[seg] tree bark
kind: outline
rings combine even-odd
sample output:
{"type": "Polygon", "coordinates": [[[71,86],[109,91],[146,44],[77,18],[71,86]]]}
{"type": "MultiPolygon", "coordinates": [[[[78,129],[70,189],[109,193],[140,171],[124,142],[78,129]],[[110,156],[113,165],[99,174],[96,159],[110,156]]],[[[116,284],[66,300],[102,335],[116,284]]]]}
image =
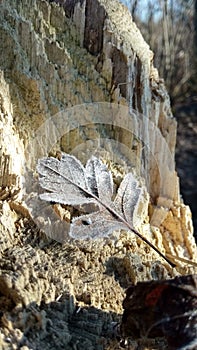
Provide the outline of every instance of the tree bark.
{"type": "MultiPolygon", "coordinates": [[[[153,65],[153,55],[133,21],[127,9],[117,1],[101,0],[87,1],[57,1],[33,0],[27,1],[10,0],[2,2],[0,11],[2,20],[0,26],[1,43],[0,66],[2,72],[0,78],[0,138],[1,153],[0,204],[1,215],[0,220],[1,239],[0,304],[2,312],[0,344],[4,350],[9,348],[8,338],[17,347],[52,349],[118,349],[119,342],[113,339],[113,321],[120,321],[125,288],[130,284],[139,281],[171,277],[179,273],[193,273],[195,268],[182,264],[173,270],[141,242],[129,233],[124,232],[112,239],[80,242],[69,241],[62,245],[47,238],[40,230],[39,222],[53,228],[50,215],[43,217],[43,209],[39,206],[32,208],[37,210],[37,222],[30,208],[35,199],[37,181],[35,175],[30,184],[24,183],[24,178],[28,173],[34,174],[37,159],[48,153],[55,155],[57,151],[78,152],[82,158],[96,149],[111,167],[118,183],[124,172],[131,168],[139,177],[140,181],[146,182],[149,194],[145,192],[140,215],[145,219],[139,231],[167,254],[178,254],[189,259],[195,259],[196,253],[190,210],[181,202],[177,175],[175,171],[174,157],[176,137],[176,122],[172,116],[168,94],[153,65]],[[30,199],[29,204],[23,202],[28,193],[30,199]]],[[[65,214],[59,206],[56,211],[65,214]]],[[[53,238],[55,227],[49,235],[53,238]]]]}

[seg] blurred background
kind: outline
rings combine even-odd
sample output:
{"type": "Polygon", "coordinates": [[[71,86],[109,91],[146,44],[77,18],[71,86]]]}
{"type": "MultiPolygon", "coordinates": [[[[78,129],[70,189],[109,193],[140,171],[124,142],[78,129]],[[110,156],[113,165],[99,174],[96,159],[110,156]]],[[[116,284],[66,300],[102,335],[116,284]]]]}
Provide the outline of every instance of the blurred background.
{"type": "Polygon", "coordinates": [[[134,20],[154,54],[154,65],[158,70],[161,78],[163,78],[171,99],[172,111],[178,123],[177,143],[176,152],[176,168],[180,178],[181,192],[184,202],[189,205],[192,211],[193,220],[196,240],[197,240],[197,0],[121,0],[129,9],[134,20]]]}

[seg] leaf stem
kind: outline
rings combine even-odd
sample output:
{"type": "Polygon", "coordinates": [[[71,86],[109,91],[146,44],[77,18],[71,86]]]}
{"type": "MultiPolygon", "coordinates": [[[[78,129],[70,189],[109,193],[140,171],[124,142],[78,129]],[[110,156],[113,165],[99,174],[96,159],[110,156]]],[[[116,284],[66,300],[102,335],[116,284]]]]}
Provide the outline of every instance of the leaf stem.
{"type": "Polygon", "coordinates": [[[147,239],[142,235],[119,214],[112,208],[106,204],[104,204],[99,201],[103,206],[107,209],[123,223],[127,226],[127,228],[140,238],[143,241],[148,245],[154,250],[164,259],[173,267],[174,267],[177,265],[168,258],[155,246],[147,239]]]}

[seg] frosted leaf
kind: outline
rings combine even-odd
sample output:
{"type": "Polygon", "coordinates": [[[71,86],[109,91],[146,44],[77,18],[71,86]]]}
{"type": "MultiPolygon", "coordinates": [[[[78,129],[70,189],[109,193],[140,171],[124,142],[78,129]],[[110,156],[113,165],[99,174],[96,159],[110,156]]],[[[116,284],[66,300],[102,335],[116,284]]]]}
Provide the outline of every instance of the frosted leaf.
{"type": "Polygon", "coordinates": [[[93,193],[103,201],[111,202],[111,198],[113,194],[113,180],[111,172],[107,169],[106,165],[102,163],[99,159],[93,156],[88,160],[88,161],[86,165],[86,174],[88,185],[92,192],[93,193]]]}
{"type": "Polygon", "coordinates": [[[142,197],[143,193],[143,189],[139,187],[139,183],[138,182],[134,177],[132,173],[129,173],[125,175],[125,176],[119,187],[118,192],[114,201],[115,206],[117,210],[121,211],[123,215],[125,220],[132,225],[136,222],[138,222],[138,208],[140,203],[143,199],[142,197]]]}
{"type": "Polygon", "coordinates": [[[90,197],[88,192],[88,188],[85,175],[85,170],[82,164],[73,156],[63,154],[61,160],[51,157],[42,158],[38,161],[37,170],[40,175],[39,182],[42,188],[51,192],[52,193],[45,193],[40,195],[40,199],[48,201],[54,201],[63,204],[74,205],[78,205],[87,203],[94,202],[94,199],[90,197]]]}
{"type": "Polygon", "coordinates": [[[70,236],[76,239],[95,239],[109,236],[109,234],[118,229],[127,229],[127,228],[122,222],[117,220],[105,211],[101,212],[100,210],[100,212],[96,212],[86,215],[82,215],[78,217],[73,219],[72,222],[70,229],[70,236]]]}
{"type": "Polygon", "coordinates": [[[143,191],[138,182],[135,178],[132,173],[128,173],[124,178],[118,190],[115,200],[112,202],[113,186],[113,181],[111,172],[107,168],[97,157],[91,157],[88,161],[85,168],[78,159],[73,156],[63,153],[61,160],[51,157],[42,158],[38,161],[37,170],[39,174],[39,181],[42,188],[48,191],[40,195],[40,199],[79,207],[80,205],[85,209],[89,208],[89,214],[80,216],[73,219],[70,228],[70,236],[77,239],[98,238],[107,236],[116,229],[124,229],[131,230],[173,266],[173,265],[155,246],[139,233],[134,227],[138,213],[139,205],[142,201],[143,191]]]}

